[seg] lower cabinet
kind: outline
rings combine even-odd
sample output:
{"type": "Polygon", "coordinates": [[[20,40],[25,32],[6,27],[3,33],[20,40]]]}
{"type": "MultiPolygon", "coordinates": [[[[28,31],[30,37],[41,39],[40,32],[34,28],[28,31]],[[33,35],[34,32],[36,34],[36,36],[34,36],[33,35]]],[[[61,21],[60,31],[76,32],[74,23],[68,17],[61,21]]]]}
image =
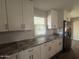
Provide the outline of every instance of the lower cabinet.
{"type": "Polygon", "coordinates": [[[62,51],[63,42],[62,39],[58,39],[60,38],[57,39],[50,42],[49,43],[49,58],[53,57],[55,55],[61,51],[62,51]]]}
{"type": "Polygon", "coordinates": [[[52,40],[54,41],[49,42],[49,58],[50,58],[56,54],[57,52],[57,41],[56,40],[52,40]]]}
{"type": "Polygon", "coordinates": [[[57,45],[58,50],[57,48],[58,52],[62,51],[63,46],[63,42],[62,38],[59,39],[58,37],[58,47],[57,45]]]}
{"type": "Polygon", "coordinates": [[[40,46],[36,47],[26,50],[23,51],[18,54],[17,59],[40,59],[41,57],[40,50],[40,46]]]}
{"type": "Polygon", "coordinates": [[[10,56],[10,57],[4,59],[49,59],[61,51],[62,49],[63,42],[61,38],[60,40],[58,37],[58,39],[48,42],[38,46],[36,46],[32,48],[25,50],[24,50],[20,52],[16,55],[16,54],[10,56]]]}
{"type": "Polygon", "coordinates": [[[41,45],[41,59],[49,59],[49,47],[48,43],[45,43],[41,45]]]}

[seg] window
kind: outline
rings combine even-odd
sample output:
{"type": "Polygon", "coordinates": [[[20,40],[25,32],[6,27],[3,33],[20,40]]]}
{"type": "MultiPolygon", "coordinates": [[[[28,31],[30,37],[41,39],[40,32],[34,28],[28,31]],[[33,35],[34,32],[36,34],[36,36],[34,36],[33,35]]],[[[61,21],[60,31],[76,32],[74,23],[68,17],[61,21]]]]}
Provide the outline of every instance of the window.
{"type": "Polygon", "coordinates": [[[45,18],[41,17],[38,17],[34,16],[34,20],[35,32],[35,36],[45,35],[46,33],[46,27],[45,22],[45,18]]]}

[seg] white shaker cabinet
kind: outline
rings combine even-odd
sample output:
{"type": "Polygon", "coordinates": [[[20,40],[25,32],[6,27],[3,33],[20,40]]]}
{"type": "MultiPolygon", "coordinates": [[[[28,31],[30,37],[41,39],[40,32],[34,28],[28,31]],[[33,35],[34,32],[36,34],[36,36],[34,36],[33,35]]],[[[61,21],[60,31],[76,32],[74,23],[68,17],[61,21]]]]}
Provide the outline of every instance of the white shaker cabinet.
{"type": "Polygon", "coordinates": [[[21,11],[22,12],[21,8],[22,8],[20,4],[21,0],[6,0],[6,3],[7,13],[8,25],[9,31],[21,30],[22,29],[21,26],[22,24],[22,20],[21,13],[22,15],[21,11]]]}
{"type": "Polygon", "coordinates": [[[53,10],[51,11],[52,15],[51,13],[52,17],[51,15],[52,23],[52,27],[54,28],[58,28],[58,15],[57,11],[53,10]]]}
{"type": "Polygon", "coordinates": [[[50,50],[49,56],[50,54],[50,58],[55,55],[61,51],[62,51],[62,48],[63,44],[62,39],[58,38],[57,39],[50,42],[49,43],[50,49],[49,52],[50,50]]]}
{"type": "Polygon", "coordinates": [[[40,51],[40,46],[36,46],[38,47],[35,47],[33,53],[32,54],[33,58],[31,59],[41,59],[41,51],[40,53],[41,49],[40,51]]]}
{"type": "Polygon", "coordinates": [[[19,53],[17,58],[20,59],[40,59],[41,57],[40,50],[40,46],[36,46],[38,47],[31,48],[23,51],[19,53]]]}
{"type": "Polygon", "coordinates": [[[48,43],[45,43],[41,45],[41,59],[49,59],[49,47],[48,43]]]}
{"type": "Polygon", "coordinates": [[[23,30],[33,30],[34,28],[34,22],[33,19],[34,21],[33,16],[33,2],[32,1],[24,0],[0,0],[0,32],[8,31],[12,31],[23,30]]]}
{"type": "Polygon", "coordinates": [[[34,21],[33,17],[34,19],[33,12],[33,2],[27,0],[23,0],[23,24],[24,30],[33,30],[34,24],[33,24],[34,22],[33,19],[34,21]]]}
{"type": "Polygon", "coordinates": [[[31,55],[29,54],[28,50],[23,51],[19,52],[17,59],[31,59],[31,55]]]}
{"type": "Polygon", "coordinates": [[[7,24],[6,11],[5,0],[0,0],[0,32],[7,31],[8,29],[7,24]]]}
{"type": "Polygon", "coordinates": [[[51,10],[48,15],[48,28],[50,29],[54,29],[58,28],[58,12],[55,10],[51,10]]]}
{"type": "Polygon", "coordinates": [[[49,43],[49,56],[50,58],[54,56],[55,54],[56,56],[57,50],[57,42],[58,41],[54,40],[50,42],[49,43]]]}
{"type": "Polygon", "coordinates": [[[62,51],[63,47],[63,39],[62,38],[58,38],[58,46],[57,44],[58,51],[57,49],[58,52],[62,51]]]}

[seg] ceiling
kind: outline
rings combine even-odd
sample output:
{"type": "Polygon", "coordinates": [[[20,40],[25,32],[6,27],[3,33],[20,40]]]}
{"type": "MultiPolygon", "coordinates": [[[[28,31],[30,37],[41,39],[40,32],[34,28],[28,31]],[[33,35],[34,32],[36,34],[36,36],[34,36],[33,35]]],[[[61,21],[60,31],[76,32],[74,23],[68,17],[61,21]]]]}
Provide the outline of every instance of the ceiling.
{"type": "Polygon", "coordinates": [[[34,5],[36,9],[37,8],[41,10],[47,11],[51,9],[71,9],[73,5],[73,0],[32,0],[34,1],[34,5]]]}

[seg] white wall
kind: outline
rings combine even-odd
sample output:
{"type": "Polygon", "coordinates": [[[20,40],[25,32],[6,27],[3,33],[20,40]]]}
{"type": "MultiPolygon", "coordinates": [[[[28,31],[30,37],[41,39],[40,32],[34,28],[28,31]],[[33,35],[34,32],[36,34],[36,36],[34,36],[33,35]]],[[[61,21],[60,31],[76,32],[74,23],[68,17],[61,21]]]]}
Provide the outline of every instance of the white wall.
{"type": "Polygon", "coordinates": [[[67,10],[64,10],[64,18],[66,21],[68,17],[73,18],[79,17],[79,0],[73,0],[73,3],[71,9],[67,10]]]}
{"type": "Polygon", "coordinates": [[[73,7],[71,13],[70,13],[72,18],[77,17],[79,17],[79,0],[74,0],[73,7]]]}
{"type": "Polygon", "coordinates": [[[73,6],[72,10],[70,14],[72,18],[77,17],[79,17],[79,4],[75,4],[77,5],[73,6]]]}
{"type": "Polygon", "coordinates": [[[0,33],[0,44],[12,42],[23,40],[31,39],[34,38],[34,32],[29,30],[27,31],[23,31],[11,32],[4,32],[0,33]]]}
{"type": "Polygon", "coordinates": [[[36,8],[34,8],[34,16],[45,17],[46,19],[47,16],[47,12],[42,10],[40,10],[36,8]]]}
{"type": "Polygon", "coordinates": [[[73,30],[73,35],[72,35],[74,40],[79,40],[79,18],[75,18],[74,20],[73,18],[73,28],[72,26],[73,30]]]}

